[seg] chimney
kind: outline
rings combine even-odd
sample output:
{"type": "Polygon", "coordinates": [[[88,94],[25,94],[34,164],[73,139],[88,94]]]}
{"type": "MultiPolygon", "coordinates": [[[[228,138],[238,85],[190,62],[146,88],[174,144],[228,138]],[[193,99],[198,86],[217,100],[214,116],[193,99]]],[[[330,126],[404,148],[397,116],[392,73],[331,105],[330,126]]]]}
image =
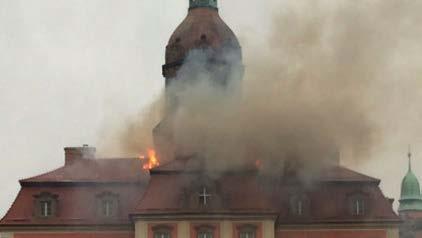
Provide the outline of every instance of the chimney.
{"type": "Polygon", "coordinates": [[[65,165],[69,165],[75,161],[75,160],[82,159],[95,159],[96,148],[95,147],[91,147],[87,145],[83,145],[82,147],[67,147],[63,150],[65,150],[65,165]]]}

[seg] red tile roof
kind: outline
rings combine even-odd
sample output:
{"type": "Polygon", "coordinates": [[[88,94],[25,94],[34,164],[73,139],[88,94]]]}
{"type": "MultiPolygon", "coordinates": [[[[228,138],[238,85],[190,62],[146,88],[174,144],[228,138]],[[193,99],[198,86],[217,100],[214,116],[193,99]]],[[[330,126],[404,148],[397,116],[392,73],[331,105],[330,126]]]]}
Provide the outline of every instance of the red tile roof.
{"type": "Polygon", "coordinates": [[[227,201],[223,205],[209,209],[187,207],[183,204],[186,188],[190,187],[193,181],[198,181],[202,175],[199,160],[191,161],[191,159],[179,159],[157,168],[151,171],[151,180],[142,200],[138,206],[134,215],[178,214],[195,213],[232,213],[253,212],[257,214],[277,211],[280,218],[279,224],[327,222],[334,221],[341,222],[369,220],[380,222],[395,222],[399,220],[393,209],[391,204],[378,187],[379,180],[340,166],[334,166],[324,169],[310,188],[306,184],[294,182],[281,178],[276,179],[272,176],[269,180],[256,173],[242,171],[223,173],[211,180],[220,187],[219,193],[227,201]],[[292,192],[302,188],[310,191],[306,192],[313,203],[309,216],[296,219],[289,215],[289,204],[292,192]],[[367,194],[371,202],[369,212],[363,217],[357,217],[350,214],[349,208],[348,197],[357,192],[367,194]]]}
{"type": "Polygon", "coordinates": [[[34,177],[22,180],[21,179],[21,184],[29,183],[52,182],[93,182],[97,183],[118,182],[146,182],[148,175],[146,171],[142,170],[142,164],[140,160],[136,159],[73,159],[76,160],[72,163],[50,172],[34,177]]]}
{"type": "Polygon", "coordinates": [[[336,166],[325,169],[319,178],[318,182],[306,190],[309,197],[312,201],[311,211],[308,217],[298,219],[289,215],[289,201],[292,192],[303,186],[289,182],[282,178],[266,180],[257,171],[245,170],[232,171],[227,173],[214,174],[207,179],[208,183],[216,184],[212,199],[222,201],[210,208],[192,206],[192,201],[197,201],[199,194],[197,188],[191,188],[198,185],[204,175],[201,171],[201,160],[191,158],[175,160],[151,171],[151,179],[141,168],[141,162],[136,159],[124,159],[98,160],[79,159],[63,167],[48,173],[21,181],[22,188],[11,208],[1,221],[0,226],[9,225],[67,225],[130,224],[129,215],[194,214],[260,214],[274,216],[278,214],[280,224],[312,223],[325,222],[355,222],[365,220],[373,220],[377,222],[394,221],[399,220],[387,198],[385,198],[378,186],[379,180],[342,167],[336,166]],[[44,192],[47,192],[58,196],[59,205],[57,217],[53,219],[40,219],[33,216],[34,208],[34,197],[44,192]],[[112,219],[104,219],[96,215],[97,195],[105,192],[118,193],[121,206],[118,216],[112,219]],[[367,194],[371,199],[369,212],[363,217],[355,217],[348,214],[347,196],[357,192],[367,194]]]}
{"type": "Polygon", "coordinates": [[[143,194],[149,179],[149,175],[145,171],[141,169],[141,162],[137,159],[75,159],[72,163],[50,172],[34,177],[26,179],[20,181],[22,187],[15,201],[5,216],[0,222],[0,226],[9,225],[81,225],[114,224],[130,225],[129,215],[135,208],[143,194]],[[46,192],[57,196],[58,204],[57,217],[45,219],[38,218],[33,215],[35,210],[34,197],[46,192]],[[118,195],[119,203],[119,211],[117,216],[111,219],[105,219],[97,215],[97,210],[98,195],[106,192],[118,195]]]}
{"type": "Polygon", "coordinates": [[[0,226],[11,225],[88,225],[111,224],[131,224],[128,215],[136,206],[140,197],[141,197],[145,187],[137,184],[124,185],[120,185],[74,186],[47,186],[39,187],[37,186],[23,187],[17,197],[11,208],[0,222],[0,226]],[[58,203],[57,216],[53,218],[38,218],[33,215],[35,210],[34,197],[43,192],[47,192],[58,196],[58,203]],[[103,218],[97,215],[97,196],[105,192],[110,192],[114,194],[118,194],[119,204],[119,211],[117,216],[113,218],[103,218]]]}
{"type": "Polygon", "coordinates": [[[225,203],[214,206],[210,209],[200,209],[193,207],[186,207],[183,203],[184,198],[189,200],[192,197],[184,197],[186,189],[195,196],[200,191],[190,190],[190,184],[197,179],[197,175],[171,174],[173,175],[153,175],[147,189],[141,202],[136,209],[135,214],[177,213],[249,213],[247,212],[261,213],[276,212],[267,197],[261,195],[263,191],[260,189],[254,176],[246,175],[225,175],[215,181],[218,185],[219,189],[218,193],[211,196],[222,195],[221,199],[225,200],[225,203]]]}

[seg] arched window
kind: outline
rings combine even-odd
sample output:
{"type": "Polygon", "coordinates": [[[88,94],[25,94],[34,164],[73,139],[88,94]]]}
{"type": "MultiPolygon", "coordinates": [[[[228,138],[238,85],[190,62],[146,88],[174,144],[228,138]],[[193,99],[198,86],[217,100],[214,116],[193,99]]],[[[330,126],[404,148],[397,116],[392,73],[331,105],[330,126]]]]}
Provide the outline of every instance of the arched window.
{"type": "Polygon", "coordinates": [[[110,218],[114,217],[118,215],[119,207],[119,200],[118,195],[109,192],[105,192],[97,196],[97,214],[98,216],[106,218],[110,218]]]}
{"type": "Polygon", "coordinates": [[[245,226],[240,226],[238,229],[239,238],[254,238],[256,237],[256,233],[257,227],[253,225],[243,225],[245,226]]]}
{"type": "Polygon", "coordinates": [[[34,206],[35,210],[34,211],[34,215],[41,218],[48,218],[56,216],[57,212],[57,206],[58,202],[57,197],[59,196],[46,192],[41,193],[41,194],[34,196],[34,206]]]}

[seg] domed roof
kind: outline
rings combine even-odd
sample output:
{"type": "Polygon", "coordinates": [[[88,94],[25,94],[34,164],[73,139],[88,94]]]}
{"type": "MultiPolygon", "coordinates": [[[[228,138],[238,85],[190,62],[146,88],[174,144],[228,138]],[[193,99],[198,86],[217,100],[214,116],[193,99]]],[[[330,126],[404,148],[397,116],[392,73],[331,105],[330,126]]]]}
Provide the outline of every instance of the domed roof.
{"type": "Polygon", "coordinates": [[[402,181],[401,188],[401,194],[399,210],[400,212],[407,211],[422,211],[422,198],[420,192],[420,185],[418,180],[416,176],[413,172],[411,166],[411,155],[409,152],[409,168],[407,173],[403,179],[402,181]]]}
{"type": "Polygon", "coordinates": [[[418,180],[414,173],[410,169],[404,178],[403,177],[401,188],[401,199],[419,199],[421,198],[420,193],[420,185],[418,180]]]}
{"type": "Polygon", "coordinates": [[[241,53],[239,41],[233,32],[219,16],[217,9],[209,7],[191,7],[186,18],[184,20],[177,28],[170,38],[166,51],[166,65],[181,63],[187,55],[188,52],[193,49],[204,48],[210,48],[217,51],[227,47],[238,49],[239,58],[241,58],[241,53]]]}

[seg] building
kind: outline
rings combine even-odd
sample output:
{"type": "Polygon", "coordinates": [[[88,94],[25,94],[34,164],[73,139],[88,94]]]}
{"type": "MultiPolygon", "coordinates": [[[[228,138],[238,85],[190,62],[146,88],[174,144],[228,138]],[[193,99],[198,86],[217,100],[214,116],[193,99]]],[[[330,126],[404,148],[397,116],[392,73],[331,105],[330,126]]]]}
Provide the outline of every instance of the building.
{"type": "MultiPolygon", "coordinates": [[[[380,180],[361,174],[332,163],[310,185],[298,179],[294,172],[279,176],[259,174],[259,166],[248,164],[235,170],[217,171],[207,171],[200,155],[183,156],[175,155],[171,162],[144,172],[142,161],[137,159],[95,159],[95,148],[84,146],[65,149],[65,166],[42,175],[20,181],[21,189],[10,209],[0,223],[1,238],[37,238],[42,237],[73,238],[185,238],[189,237],[206,238],[352,238],[398,238],[398,227],[400,220],[393,210],[391,200],[385,197],[379,187],[380,180]]],[[[223,87],[229,78],[226,73],[235,67],[239,73],[235,78],[241,79],[243,69],[241,47],[235,35],[218,15],[217,0],[190,0],[190,8],[186,18],[173,34],[167,47],[166,60],[163,71],[167,86],[171,85],[189,52],[194,49],[205,49],[209,51],[209,68],[218,67],[220,71],[216,78],[223,87]],[[236,60],[227,62],[221,56],[228,49],[236,60]]],[[[165,119],[155,128],[154,134],[158,148],[166,151],[162,155],[172,152],[171,129],[166,126],[165,119]]]]}
{"type": "Polygon", "coordinates": [[[412,154],[409,152],[408,156],[409,160],[408,170],[405,176],[402,181],[401,188],[401,196],[399,201],[400,205],[398,210],[400,216],[404,222],[403,223],[400,228],[400,238],[417,238],[422,237],[422,197],[420,191],[420,185],[418,180],[415,174],[413,173],[411,163],[411,159],[412,154]]]}

